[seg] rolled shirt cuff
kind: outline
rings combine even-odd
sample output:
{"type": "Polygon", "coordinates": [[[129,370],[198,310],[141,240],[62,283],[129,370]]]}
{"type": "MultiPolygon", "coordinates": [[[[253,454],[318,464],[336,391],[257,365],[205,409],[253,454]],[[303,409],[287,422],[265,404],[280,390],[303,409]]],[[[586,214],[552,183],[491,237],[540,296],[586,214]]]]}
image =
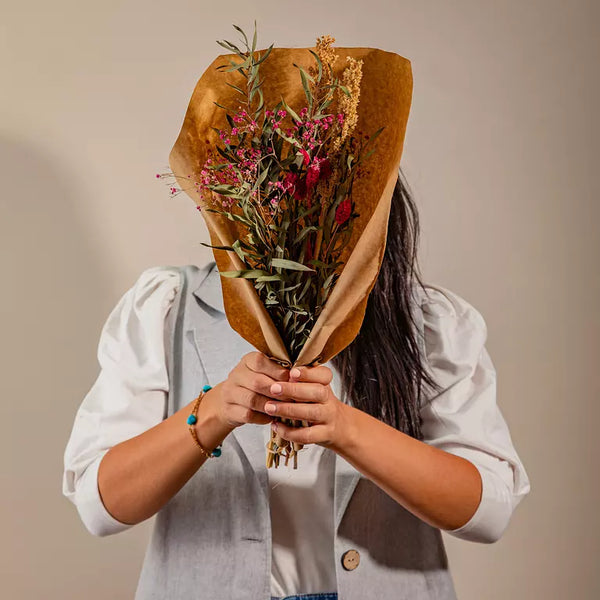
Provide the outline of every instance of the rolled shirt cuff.
{"type": "Polygon", "coordinates": [[[479,472],[482,480],[482,496],[478,507],[467,523],[460,527],[452,530],[442,530],[458,539],[483,543],[493,543],[499,540],[506,529],[510,520],[513,510],[510,492],[505,483],[497,474],[480,465],[474,463],[479,472]]]}
{"type": "Polygon", "coordinates": [[[111,515],[103,504],[98,487],[98,471],[100,463],[107,449],[94,459],[85,470],[81,476],[76,486],[75,503],[81,519],[88,531],[94,535],[102,537],[118,533],[134,526],[134,524],[123,523],[111,515]]]}

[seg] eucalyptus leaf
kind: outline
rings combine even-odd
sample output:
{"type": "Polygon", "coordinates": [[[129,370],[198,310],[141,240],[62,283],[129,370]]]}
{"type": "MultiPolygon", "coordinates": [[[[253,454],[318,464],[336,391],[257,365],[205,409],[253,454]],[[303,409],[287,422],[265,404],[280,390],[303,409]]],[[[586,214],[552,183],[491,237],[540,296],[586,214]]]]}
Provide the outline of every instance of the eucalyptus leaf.
{"type": "Polygon", "coordinates": [[[268,57],[272,50],[274,46],[274,44],[272,44],[272,45],[268,47],[264,54],[262,56],[255,64],[255,65],[259,65],[268,57]]]}
{"type": "Polygon", "coordinates": [[[274,267],[286,268],[287,269],[305,271],[315,271],[315,270],[303,264],[291,260],[280,258],[271,258],[271,266],[274,267]]]}
{"type": "Polygon", "coordinates": [[[281,159],[281,155],[283,144],[283,139],[282,137],[278,135],[273,140],[273,149],[278,159],[281,159]]]}
{"type": "Polygon", "coordinates": [[[223,69],[223,72],[231,72],[237,70],[241,70],[243,63],[236,63],[233,61],[229,60],[230,65],[232,65],[228,68],[224,68],[227,66],[226,65],[222,65],[216,68],[223,69]]]}
{"type": "Polygon", "coordinates": [[[295,244],[296,244],[300,243],[309,232],[314,231],[318,231],[319,227],[312,225],[303,228],[299,235],[295,238],[294,243],[295,244]]]}
{"type": "Polygon", "coordinates": [[[266,275],[270,274],[263,270],[250,269],[248,270],[242,270],[224,271],[220,272],[221,275],[226,277],[233,278],[249,278],[247,279],[257,278],[266,275]]]}
{"type": "MultiPolygon", "coordinates": [[[[245,91],[237,86],[228,82],[225,84],[233,88],[245,97],[247,95],[245,91]]],[[[228,113],[226,116],[229,122],[232,119],[228,113]]],[[[232,122],[229,123],[232,127],[234,126],[232,122]]]]}
{"type": "Polygon", "coordinates": [[[301,301],[305,296],[308,290],[312,283],[312,278],[307,278],[305,283],[299,296],[299,300],[301,301]]]}
{"type": "Polygon", "coordinates": [[[287,111],[296,121],[300,122],[302,121],[301,119],[293,109],[287,104],[283,98],[282,97],[282,102],[284,107],[287,111]]]}
{"type": "Polygon", "coordinates": [[[242,222],[243,223],[250,227],[254,226],[254,224],[252,221],[245,218],[240,215],[228,212],[223,213],[226,214],[229,220],[242,222]]]}
{"type": "Polygon", "coordinates": [[[235,45],[233,43],[226,41],[221,41],[217,40],[217,43],[221,46],[228,50],[241,56],[243,55],[242,51],[235,45]]]}
{"type": "MultiPolygon", "coordinates": [[[[229,114],[226,114],[226,118],[231,128],[234,128],[235,126],[234,122],[232,118],[229,114]]],[[[234,85],[233,87],[235,87],[234,85]]]]}
{"type": "Polygon", "coordinates": [[[331,266],[330,265],[322,261],[316,259],[312,259],[308,261],[310,263],[317,267],[324,268],[328,268],[331,266]]]}
{"type": "Polygon", "coordinates": [[[284,286],[283,291],[288,292],[297,288],[301,285],[302,285],[302,281],[298,283],[293,285],[289,287],[285,287],[284,286]]]}
{"type": "Polygon", "coordinates": [[[264,105],[264,99],[263,94],[261,89],[259,87],[258,92],[260,100],[259,105],[257,108],[255,112],[255,115],[258,116],[264,105]]]}
{"type": "Polygon", "coordinates": [[[349,97],[351,97],[351,94],[347,87],[342,85],[337,86],[349,97]]]}
{"type": "Polygon", "coordinates": [[[252,59],[251,55],[242,62],[240,63],[235,63],[232,61],[229,62],[233,65],[231,68],[225,70],[225,72],[230,72],[236,70],[241,70],[247,67],[251,64],[252,60],[252,59]]]}
{"type": "Polygon", "coordinates": [[[276,132],[278,136],[279,136],[290,143],[292,145],[296,147],[300,147],[300,145],[298,141],[293,138],[289,137],[280,130],[276,132]]]}
{"type": "Polygon", "coordinates": [[[248,39],[244,31],[238,26],[234,24],[232,24],[233,27],[243,35],[245,41],[246,47],[249,47],[248,39]]]}
{"type": "Polygon", "coordinates": [[[229,156],[226,151],[221,148],[221,147],[217,145],[216,148],[219,153],[222,156],[228,161],[229,161],[229,156]]]}
{"type": "Polygon", "coordinates": [[[365,145],[366,146],[368,145],[376,139],[381,133],[385,128],[386,127],[382,127],[380,128],[370,136],[365,145]]]}
{"type": "MultiPolygon", "coordinates": [[[[222,105],[215,101],[213,101],[213,105],[214,104],[220,108],[224,109],[224,110],[228,111],[231,110],[227,107],[223,105],[222,105]]],[[[215,128],[213,127],[213,129],[217,129],[215,128]]]]}
{"type": "Polygon", "coordinates": [[[252,188],[253,191],[257,189],[263,182],[267,176],[269,172],[268,169],[266,169],[262,171],[254,184],[252,188]]]}
{"type": "Polygon", "coordinates": [[[226,196],[237,196],[239,193],[236,187],[229,184],[218,184],[216,185],[210,185],[210,189],[216,193],[226,196]]]}
{"type": "Polygon", "coordinates": [[[244,250],[241,248],[240,244],[240,240],[236,240],[232,245],[232,247],[240,259],[245,263],[246,257],[244,250]]]}
{"type": "Polygon", "coordinates": [[[307,76],[302,68],[300,71],[303,88],[307,99],[309,111],[313,110],[312,109],[313,101],[313,97],[308,84],[307,76]]]}
{"type": "Polygon", "coordinates": [[[200,242],[200,244],[206,247],[222,250],[229,251],[236,251],[230,246],[224,246],[212,245],[202,242],[200,242]]]}
{"type": "Polygon", "coordinates": [[[320,210],[321,208],[320,204],[314,204],[313,206],[306,210],[305,211],[304,208],[299,209],[297,217],[291,222],[294,222],[302,218],[307,216],[320,210]]]}
{"type": "Polygon", "coordinates": [[[309,75],[307,71],[301,66],[295,63],[291,63],[294,64],[292,65],[299,69],[301,73],[303,73],[305,77],[313,83],[315,82],[313,77],[309,75]]]}
{"type": "Polygon", "coordinates": [[[321,81],[323,69],[322,62],[320,58],[313,50],[309,49],[309,52],[312,54],[316,61],[318,66],[318,76],[317,78],[319,83],[321,81]]]}

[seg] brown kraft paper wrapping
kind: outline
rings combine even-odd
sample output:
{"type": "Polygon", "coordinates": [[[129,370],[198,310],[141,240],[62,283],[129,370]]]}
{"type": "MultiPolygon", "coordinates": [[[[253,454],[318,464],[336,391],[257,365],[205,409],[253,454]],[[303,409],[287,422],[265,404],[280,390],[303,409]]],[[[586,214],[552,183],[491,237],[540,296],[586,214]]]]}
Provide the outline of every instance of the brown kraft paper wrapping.
{"type": "MultiPolygon", "coordinates": [[[[376,151],[366,160],[367,175],[355,179],[352,195],[359,217],[355,218],[353,235],[342,253],[343,269],[294,365],[316,365],[325,363],[351,343],[360,329],[364,316],[368,297],[375,283],[384,256],[391,199],[399,169],[413,89],[411,62],[396,53],[365,47],[338,47],[334,73],[338,78],[346,63],[346,55],[363,61],[357,129],[370,133],[384,127],[375,144],[376,151]]],[[[236,71],[226,72],[215,67],[240,58],[233,54],[222,54],[215,59],[197,82],[187,109],[181,130],[169,156],[170,167],[180,183],[199,174],[207,157],[207,150],[219,143],[218,134],[210,128],[226,129],[228,125],[224,110],[212,102],[234,108],[240,95],[225,83],[243,84],[243,76],[236,71]]],[[[259,351],[288,367],[293,366],[281,337],[251,281],[244,278],[221,277],[225,313],[231,327],[259,351]]],[[[292,62],[307,68],[315,61],[307,48],[273,48],[270,55],[260,66],[265,106],[272,107],[283,97],[292,108],[299,110],[306,102],[298,69],[292,67],[292,62]]],[[[243,234],[243,225],[220,215],[202,210],[212,245],[230,245],[243,234]]],[[[214,259],[220,272],[247,268],[235,253],[213,248],[214,259]]],[[[181,187],[198,204],[206,205],[206,201],[193,185],[187,189],[181,187]]]]}

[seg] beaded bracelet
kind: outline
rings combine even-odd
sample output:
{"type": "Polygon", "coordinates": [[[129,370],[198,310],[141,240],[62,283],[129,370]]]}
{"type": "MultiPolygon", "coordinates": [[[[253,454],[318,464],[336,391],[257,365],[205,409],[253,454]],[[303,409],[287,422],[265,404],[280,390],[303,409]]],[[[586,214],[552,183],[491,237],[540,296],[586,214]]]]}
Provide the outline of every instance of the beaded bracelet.
{"type": "Polygon", "coordinates": [[[220,444],[210,453],[207,452],[200,443],[198,439],[196,429],[194,426],[197,421],[197,413],[200,402],[206,392],[211,389],[211,386],[207,384],[203,386],[202,390],[196,399],[191,413],[188,417],[187,421],[191,435],[201,451],[207,458],[220,457],[222,449],[220,444]]]}

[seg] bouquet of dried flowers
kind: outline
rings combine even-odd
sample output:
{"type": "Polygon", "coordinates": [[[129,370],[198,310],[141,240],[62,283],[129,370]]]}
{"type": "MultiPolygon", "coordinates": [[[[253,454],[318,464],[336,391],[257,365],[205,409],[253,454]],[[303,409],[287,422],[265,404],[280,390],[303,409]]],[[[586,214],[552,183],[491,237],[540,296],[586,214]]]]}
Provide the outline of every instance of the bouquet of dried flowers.
{"type": "MultiPolygon", "coordinates": [[[[349,57],[340,79],[334,76],[333,66],[337,58],[332,46],[335,39],[329,35],[318,37],[315,50],[309,49],[315,63],[306,69],[295,63],[305,95],[305,105],[294,110],[283,97],[275,106],[266,106],[261,88],[260,66],[269,57],[273,44],[261,54],[256,51],[256,22],[251,46],[242,28],[234,25],[243,37],[244,49],[229,41],[217,41],[220,45],[239,58],[217,68],[240,72],[246,85],[229,84],[240,97],[237,105],[227,106],[214,102],[226,115],[228,127],[221,129],[213,128],[221,142],[210,149],[199,176],[162,173],[156,177],[174,177],[194,186],[204,201],[196,206],[200,210],[214,212],[241,224],[245,233],[228,246],[204,245],[220,251],[235,253],[245,268],[219,273],[225,277],[250,279],[282,338],[292,363],[296,360],[331,292],[343,267],[341,255],[352,233],[354,219],[359,216],[352,198],[353,183],[361,174],[364,161],[375,151],[371,146],[384,127],[368,135],[356,130],[363,61],[349,57]]],[[[286,451],[286,464],[293,455],[295,467],[297,452],[303,445],[289,443],[273,433],[267,463],[278,465],[279,455],[286,451]]],[[[184,188],[173,185],[170,190],[173,196],[184,188]]],[[[295,426],[308,423],[280,419],[295,426]]]]}

